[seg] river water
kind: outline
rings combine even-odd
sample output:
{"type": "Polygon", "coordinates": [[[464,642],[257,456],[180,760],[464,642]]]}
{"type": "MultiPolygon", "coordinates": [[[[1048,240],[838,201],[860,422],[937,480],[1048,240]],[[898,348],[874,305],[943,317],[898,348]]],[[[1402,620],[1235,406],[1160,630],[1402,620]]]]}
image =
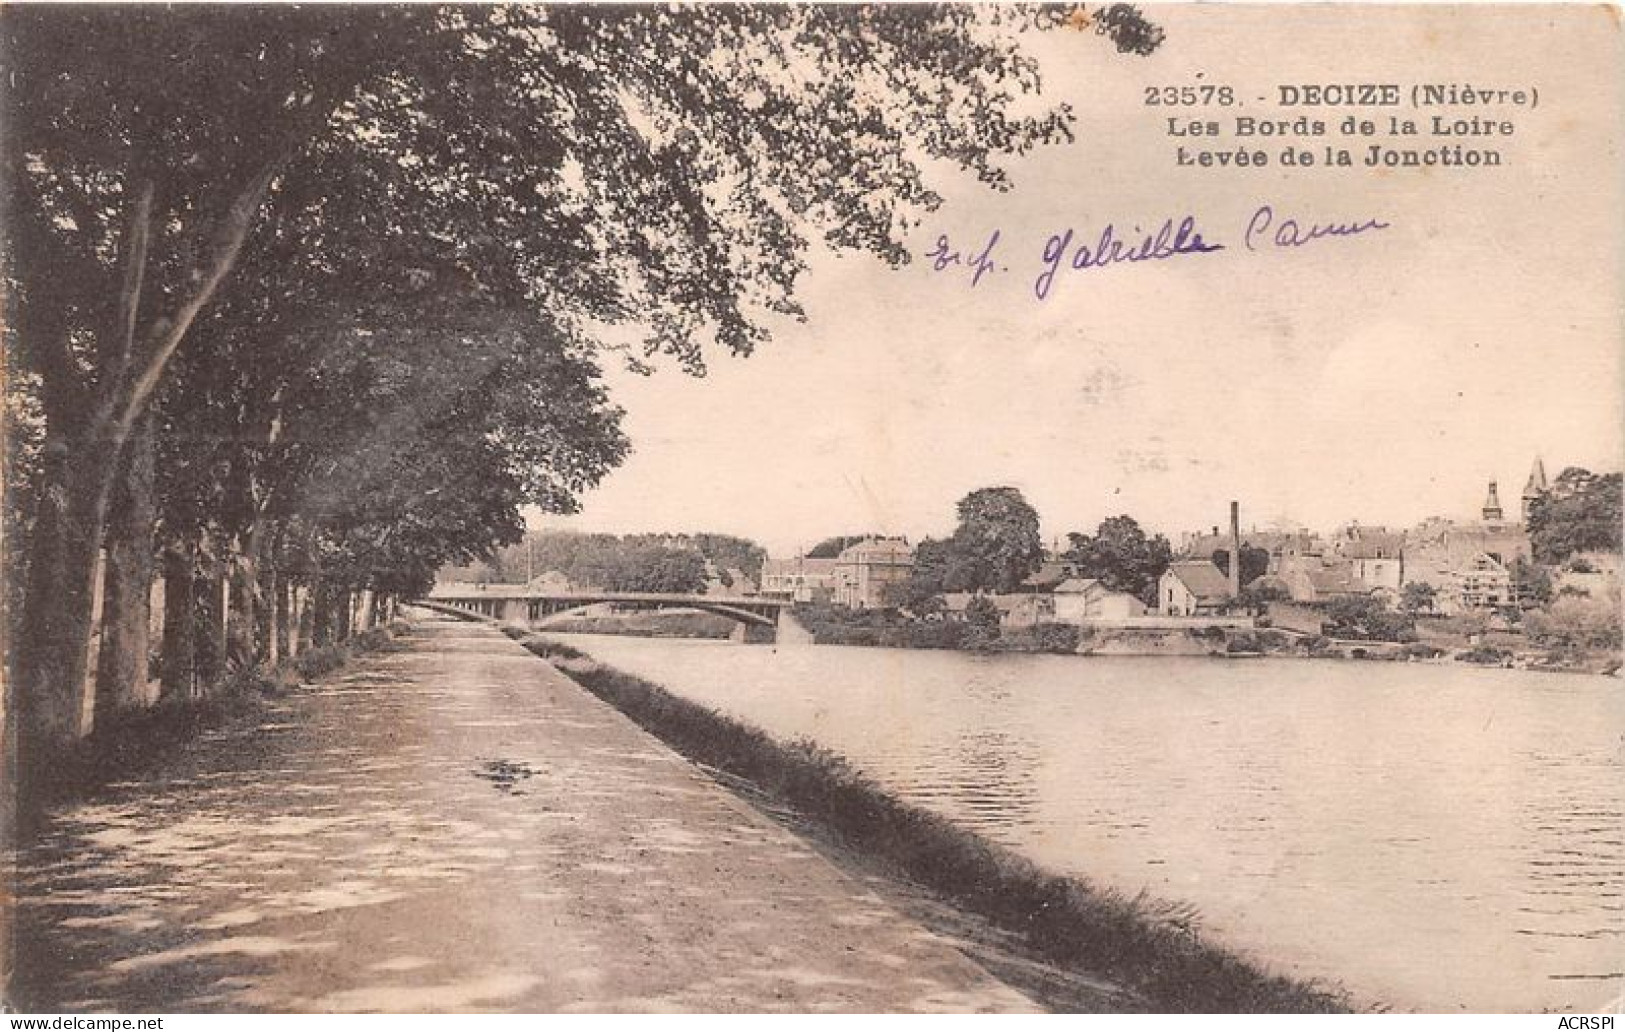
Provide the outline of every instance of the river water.
{"type": "Polygon", "coordinates": [[[1338,981],[1363,1001],[1403,1011],[1597,1010],[1620,997],[1625,981],[1625,690],[1616,679],[1444,666],[1322,661],[996,655],[823,646],[773,648],[704,641],[570,635],[593,656],[786,738],[807,737],[836,751],[896,793],[1015,848],[1053,870],[1195,906],[1207,931],[1281,970],[1338,981]]]}

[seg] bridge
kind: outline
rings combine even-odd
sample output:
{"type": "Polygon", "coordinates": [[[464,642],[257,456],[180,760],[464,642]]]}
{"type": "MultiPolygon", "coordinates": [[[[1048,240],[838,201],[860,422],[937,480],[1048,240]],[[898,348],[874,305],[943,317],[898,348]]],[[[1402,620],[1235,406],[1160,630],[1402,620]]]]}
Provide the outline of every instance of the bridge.
{"type": "Polygon", "coordinates": [[[691,594],[601,591],[539,592],[491,587],[485,590],[472,589],[438,590],[427,597],[426,601],[511,623],[540,625],[552,618],[579,612],[596,605],[609,604],[619,608],[642,609],[683,609],[704,611],[728,618],[736,622],[735,640],[743,641],[747,626],[771,628],[776,638],[785,627],[792,601],[758,596],[726,596],[691,594]]]}

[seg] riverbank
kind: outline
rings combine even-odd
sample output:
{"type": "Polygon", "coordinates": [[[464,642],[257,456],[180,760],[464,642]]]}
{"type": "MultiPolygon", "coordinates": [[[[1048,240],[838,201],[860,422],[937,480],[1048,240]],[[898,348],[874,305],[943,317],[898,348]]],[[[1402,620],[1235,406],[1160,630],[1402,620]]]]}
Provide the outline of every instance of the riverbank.
{"type": "Polygon", "coordinates": [[[796,611],[819,645],[931,649],[992,653],[1047,653],[1059,655],[1234,658],[1270,656],[1302,659],[1474,664],[1546,672],[1617,675],[1622,663],[1618,650],[1544,646],[1519,634],[1497,633],[1470,640],[1436,633],[1417,641],[1353,640],[1272,627],[1240,628],[1195,621],[1188,627],[1150,627],[1097,624],[1040,623],[1030,626],[991,629],[977,636],[965,622],[912,620],[884,610],[855,611],[833,606],[811,606],[796,611]]]}
{"type": "Polygon", "coordinates": [[[693,762],[719,772],[749,800],[772,813],[791,814],[802,830],[842,855],[857,872],[888,877],[905,891],[937,900],[995,933],[1021,963],[1075,984],[1119,987],[1114,991],[1096,992],[1086,1009],[1162,1011],[1315,1012],[1351,1010],[1351,998],[1332,987],[1282,976],[1205,938],[1188,909],[1140,897],[1130,898],[1076,879],[1051,875],[1016,853],[919,808],[902,803],[857,773],[840,757],[809,742],[778,743],[756,729],[590,659],[575,648],[512,628],[507,632],[693,762]]]}

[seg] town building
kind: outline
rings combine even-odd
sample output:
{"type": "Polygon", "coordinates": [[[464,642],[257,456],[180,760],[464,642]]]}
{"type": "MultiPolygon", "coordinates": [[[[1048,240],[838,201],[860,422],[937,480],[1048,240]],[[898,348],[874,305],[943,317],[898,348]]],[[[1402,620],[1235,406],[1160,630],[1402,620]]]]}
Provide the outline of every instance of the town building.
{"type": "Polygon", "coordinates": [[[1541,457],[1537,456],[1534,461],[1521,498],[1521,519],[1524,524],[1528,523],[1533,503],[1547,493],[1549,486],[1541,457]]]}
{"type": "Polygon", "coordinates": [[[1110,590],[1101,580],[1090,578],[1069,578],[1055,587],[1053,593],[1053,618],[1058,621],[1081,624],[1085,623],[1119,621],[1145,615],[1146,607],[1142,601],[1130,593],[1110,590]]]}
{"type": "Polygon", "coordinates": [[[1482,553],[1463,568],[1453,571],[1449,600],[1460,609],[1489,608],[1500,608],[1512,605],[1516,602],[1515,586],[1510,571],[1492,556],[1482,553]]]}
{"type": "Polygon", "coordinates": [[[1209,559],[1173,562],[1158,581],[1158,610],[1162,615],[1175,616],[1212,615],[1227,605],[1232,597],[1228,578],[1209,559]]]}
{"type": "MultiPolygon", "coordinates": [[[[1303,557],[1320,557],[1326,552],[1326,545],[1320,536],[1306,529],[1286,530],[1260,530],[1256,529],[1241,534],[1242,546],[1264,550],[1270,557],[1268,572],[1276,573],[1284,562],[1290,562],[1303,557]]],[[[1232,546],[1230,537],[1214,526],[1209,531],[1184,533],[1181,539],[1180,556],[1192,559],[1211,559],[1214,553],[1221,550],[1228,552],[1232,546]]]]}
{"type": "Polygon", "coordinates": [[[764,565],[761,574],[759,590],[762,595],[783,598],[799,603],[830,602],[834,596],[837,559],[797,556],[786,560],[769,560],[764,565]]]}
{"type": "Polygon", "coordinates": [[[757,584],[739,567],[718,568],[714,563],[707,561],[706,585],[704,589],[704,594],[737,597],[752,596],[758,594],[757,584]]]}
{"type": "MultiPolygon", "coordinates": [[[[998,609],[1000,628],[1013,629],[1030,627],[1040,623],[1054,622],[1057,618],[1055,597],[1047,593],[1015,593],[982,595],[998,609]]],[[[967,607],[977,595],[967,592],[953,592],[944,595],[944,618],[951,621],[963,621],[967,607]]]]}
{"type": "Polygon", "coordinates": [[[1369,593],[1368,589],[1354,576],[1352,563],[1318,556],[1300,556],[1284,562],[1279,572],[1260,579],[1257,585],[1284,588],[1292,602],[1308,604],[1326,603],[1338,598],[1369,593]]]}
{"type": "MultiPolygon", "coordinates": [[[[1440,610],[1447,612],[1512,602],[1485,602],[1504,594],[1497,586],[1503,571],[1508,586],[1512,584],[1511,570],[1520,562],[1532,562],[1532,547],[1524,524],[1506,521],[1496,482],[1490,481],[1478,523],[1462,523],[1434,518],[1410,530],[1406,539],[1403,583],[1426,583],[1438,590],[1440,610]]],[[[1530,480],[1533,486],[1545,478],[1538,459],[1530,480]]]]}
{"type": "MultiPolygon", "coordinates": [[[[1479,521],[1470,523],[1434,518],[1419,525],[1406,534],[1403,583],[1425,583],[1437,589],[1439,609],[1447,614],[1473,608],[1493,608],[1516,603],[1514,568],[1519,564],[1534,561],[1526,523],[1507,520],[1496,480],[1488,483],[1479,521]]],[[[1526,521],[1532,506],[1549,488],[1542,460],[1536,457],[1521,496],[1521,514],[1526,521]]]]}
{"type": "Polygon", "coordinates": [[[881,608],[885,606],[885,587],[907,580],[911,573],[914,561],[912,548],[904,538],[872,537],[849,546],[833,562],[833,600],[838,604],[857,609],[881,608]]]}
{"type": "Polygon", "coordinates": [[[1368,592],[1379,589],[1397,593],[1405,581],[1405,537],[1403,533],[1390,531],[1382,527],[1365,527],[1353,522],[1333,537],[1332,556],[1346,571],[1346,576],[1358,588],[1368,592]]]}

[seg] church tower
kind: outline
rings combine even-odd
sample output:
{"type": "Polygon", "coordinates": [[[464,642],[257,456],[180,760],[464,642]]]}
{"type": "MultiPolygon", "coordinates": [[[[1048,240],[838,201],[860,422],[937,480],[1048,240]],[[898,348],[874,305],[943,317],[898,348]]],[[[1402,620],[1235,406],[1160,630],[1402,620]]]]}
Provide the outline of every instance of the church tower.
{"type": "Polygon", "coordinates": [[[1499,501],[1496,481],[1491,480],[1488,485],[1488,493],[1482,511],[1482,518],[1484,523],[1497,523],[1502,522],[1504,515],[1503,510],[1499,501]]]}
{"type": "Polygon", "coordinates": [[[1537,456],[1534,461],[1528,480],[1522,494],[1521,503],[1521,517],[1523,522],[1527,524],[1533,502],[1546,493],[1549,487],[1541,458],[1537,456]]]}

